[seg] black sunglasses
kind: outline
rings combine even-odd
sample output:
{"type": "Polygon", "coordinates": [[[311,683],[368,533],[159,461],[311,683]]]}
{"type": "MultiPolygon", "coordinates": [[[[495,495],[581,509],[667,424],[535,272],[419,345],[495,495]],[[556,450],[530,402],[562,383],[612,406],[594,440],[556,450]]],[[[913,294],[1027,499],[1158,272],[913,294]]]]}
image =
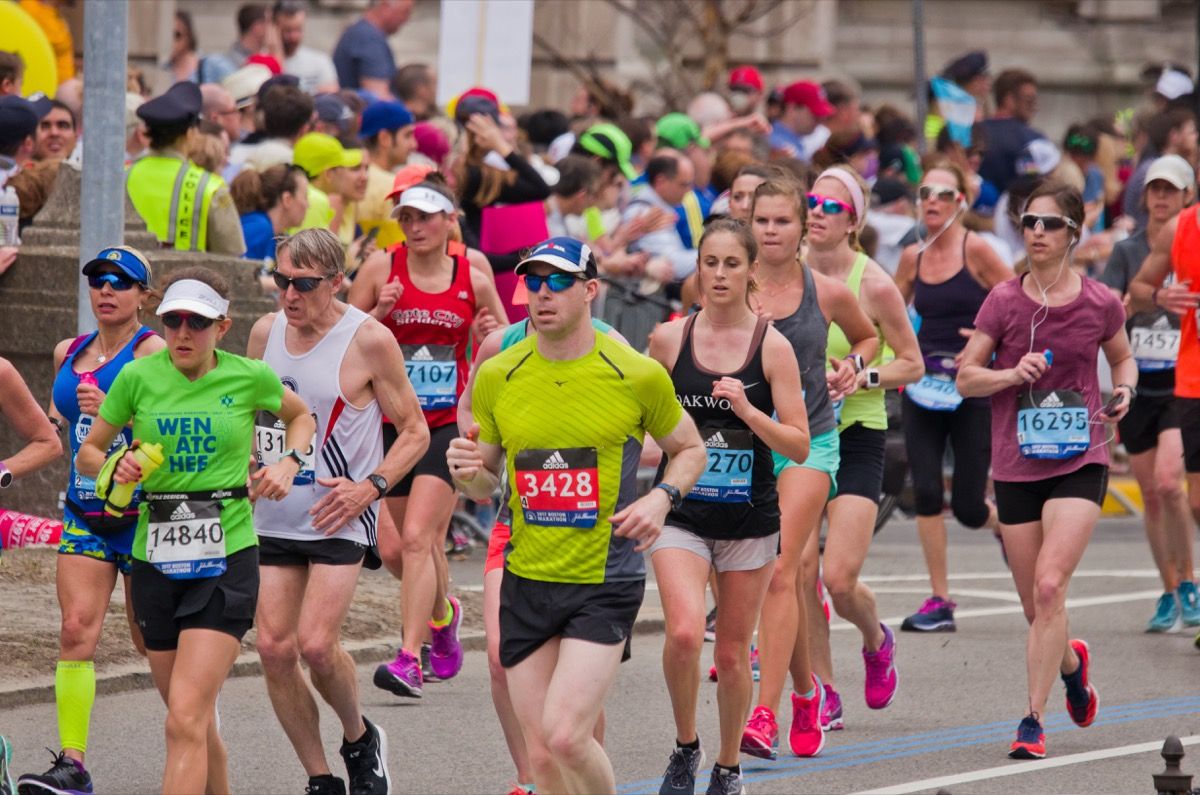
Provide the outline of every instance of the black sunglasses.
{"type": "Polygon", "coordinates": [[[140,283],[122,274],[114,273],[107,273],[88,275],[88,281],[90,288],[100,290],[106,285],[117,291],[126,291],[132,289],[133,286],[140,283]]]}
{"type": "Polygon", "coordinates": [[[327,276],[313,277],[301,277],[289,278],[277,272],[272,272],[273,281],[281,292],[286,292],[290,286],[294,286],[297,291],[301,293],[306,293],[315,290],[327,276]]]}
{"type": "Polygon", "coordinates": [[[202,331],[211,327],[215,321],[214,319],[191,313],[168,312],[161,317],[164,327],[174,330],[181,328],[185,320],[190,330],[197,331],[202,331]]]}

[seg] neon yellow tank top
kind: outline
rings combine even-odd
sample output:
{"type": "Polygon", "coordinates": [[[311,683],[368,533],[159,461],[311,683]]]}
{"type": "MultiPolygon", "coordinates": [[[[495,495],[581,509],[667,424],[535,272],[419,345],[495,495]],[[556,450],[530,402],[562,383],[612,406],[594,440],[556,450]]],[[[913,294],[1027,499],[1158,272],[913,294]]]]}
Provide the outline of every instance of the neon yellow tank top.
{"type": "MultiPolygon", "coordinates": [[[[884,399],[885,391],[881,389],[867,390],[861,388],[842,402],[838,430],[841,431],[857,422],[868,428],[879,430],[887,430],[887,419],[884,399]]],[[[850,353],[851,345],[841,328],[835,323],[830,323],[828,333],[827,356],[842,359],[850,353]]],[[[853,265],[846,284],[855,296],[859,297],[862,279],[868,262],[867,254],[860,252],[853,265]]],[[[879,352],[868,366],[877,367],[894,359],[894,353],[883,339],[882,334],[877,325],[876,332],[881,342],[879,352]]]]}

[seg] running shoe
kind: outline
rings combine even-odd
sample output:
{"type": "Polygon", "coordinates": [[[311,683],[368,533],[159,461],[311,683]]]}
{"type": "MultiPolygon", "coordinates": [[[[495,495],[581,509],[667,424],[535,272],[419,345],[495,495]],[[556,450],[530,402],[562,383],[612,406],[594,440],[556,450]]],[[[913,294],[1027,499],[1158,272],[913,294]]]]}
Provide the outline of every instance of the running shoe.
{"type": "Polygon", "coordinates": [[[821,721],[826,693],[823,685],[815,674],[812,677],[813,697],[805,698],[793,691],[791,697],[793,714],[789,735],[789,744],[793,754],[799,757],[815,757],[822,751],[825,742],[824,730],[821,721]]]}
{"type": "Polygon", "coordinates": [[[844,729],[843,709],[839,693],[830,684],[824,684],[825,697],[821,714],[822,727],[826,732],[844,729]]]}
{"type": "Polygon", "coordinates": [[[1162,593],[1157,602],[1155,613],[1146,625],[1146,632],[1157,633],[1169,632],[1174,629],[1180,620],[1180,607],[1174,592],[1162,593]]]}
{"type": "Polygon", "coordinates": [[[389,795],[391,787],[387,764],[387,736],[383,730],[364,717],[363,721],[367,731],[364,737],[353,743],[343,740],[340,751],[346,766],[349,784],[349,795],[389,795]]]}
{"type": "Polygon", "coordinates": [[[677,745],[672,752],[659,791],[659,795],[694,795],[697,772],[703,765],[705,756],[702,748],[693,749],[681,747],[677,745]]]}
{"type": "MultiPolygon", "coordinates": [[[[751,645],[750,659],[752,678],[753,682],[759,682],[761,673],[760,668],[759,655],[756,646],[751,645]]],[[[708,676],[710,681],[714,682],[718,682],[718,672],[715,663],[710,669],[708,676]]]]}
{"type": "Polygon", "coordinates": [[[17,784],[17,792],[21,795],[91,795],[93,788],[91,777],[81,763],[65,756],[61,751],[55,757],[54,764],[46,773],[39,775],[26,775],[19,778],[17,784]]]}
{"type": "Polygon", "coordinates": [[[716,623],[717,609],[715,606],[707,615],[705,623],[704,640],[707,642],[715,642],[716,634],[716,623]]]}
{"type": "Polygon", "coordinates": [[[714,766],[711,774],[709,786],[706,791],[706,795],[745,795],[746,789],[740,770],[722,769],[714,766]]]}
{"type": "Polygon", "coordinates": [[[12,743],[5,737],[0,734],[0,795],[15,795],[16,791],[14,780],[12,778],[11,767],[13,752],[12,743]]]}
{"type": "Polygon", "coordinates": [[[396,659],[390,663],[381,665],[376,668],[373,681],[376,687],[389,691],[398,696],[421,698],[423,681],[418,657],[402,649],[397,654],[396,659]]]}
{"type": "Polygon", "coordinates": [[[740,749],[742,753],[759,758],[773,760],[777,758],[778,736],[778,729],[776,719],[770,708],[760,705],[754,709],[744,731],[740,749]]]}
{"type": "Polygon", "coordinates": [[[439,678],[444,680],[453,678],[462,668],[464,657],[463,649],[458,636],[461,619],[461,604],[455,596],[447,596],[452,612],[450,623],[440,628],[436,627],[430,622],[432,641],[430,655],[430,664],[433,671],[439,678]]]}
{"type": "Polygon", "coordinates": [[[1031,714],[1022,719],[1017,730],[1017,735],[1009,750],[1009,757],[1015,759],[1041,759],[1045,757],[1045,737],[1043,729],[1036,714],[1031,714]]]}
{"type": "Polygon", "coordinates": [[[346,795],[346,789],[343,780],[331,774],[309,777],[309,782],[305,789],[305,795],[346,795]]]}
{"type": "Polygon", "coordinates": [[[1182,621],[1185,626],[1191,627],[1200,626],[1200,595],[1194,582],[1190,581],[1180,582],[1176,592],[1181,609],[1182,621]]]}
{"type": "Polygon", "coordinates": [[[1071,674],[1063,674],[1062,678],[1066,688],[1066,700],[1067,710],[1072,720],[1080,727],[1087,727],[1094,721],[1098,707],[1098,695],[1095,688],[1090,682],[1090,649],[1085,640],[1073,639],[1070,644],[1080,660],[1079,668],[1071,674]]]}
{"type": "Polygon", "coordinates": [[[438,682],[442,681],[433,670],[430,661],[431,644],[427,643],[423,643],[421,647],[420,654],[422,676],[424,683],[438,682]]]}
{"type": "Polygon", "coordinates": [[[883,644],[877,652],[869,652],[864,648],[862,652],[865,669],[865,699],[868,707],[872,709],[884,709],[892,703],[898,688],[898,675],[894,662],[896,646],[893,632],[885,625],[880,624],[885,636],[883,644]]]}
{"type": "Polygon", "coordinates": [[[517,782],[507,794],[508,795],[534,795],[535,789],[533,784],[526,785],[518,783],[517,782]]]}
{"type": "Polygon", "coordinates": [[[956,627],[954,616],[954,610],[957,606],[954,602],[945,600],[938,596],[933,596],[925,600],[918,612],[905,618],[901,627],[902,631],[931,632],[956,632],[956,627]]]}

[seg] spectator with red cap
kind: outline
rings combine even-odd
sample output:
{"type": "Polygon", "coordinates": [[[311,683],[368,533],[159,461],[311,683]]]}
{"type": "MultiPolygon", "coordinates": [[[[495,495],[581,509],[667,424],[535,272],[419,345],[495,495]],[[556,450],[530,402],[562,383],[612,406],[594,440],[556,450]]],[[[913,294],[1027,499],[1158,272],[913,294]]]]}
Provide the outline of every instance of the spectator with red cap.
{"type": "Polygon", "coordinates": [[[827,99],[821,86],[813,81],[797,81],[784,88],[781,97],[783,110],[773,125],[770,140],[771,148],[806,163],[810,162],[813,152],[806,150],[804,138],[816,130],[820,121],[833,115],[835,109],[827,99]]]}
{"type": "Polygon", "coordinates": [[[728,101],[736,115],[746,115],[758,111],[764,92],[764,82],[760,73],[754,66],[744,65],[735,68],[730,72],[728,83],[728,101]]]}
{"type": "Polygon", "coordinates": [[[446,134],[437,124],[427,121],[423,121],[414,126],[415,153],[410,154],[410,159],[416,159],[429,165],[436,169],[441,169],[450,151],[450,140],[446,134]]]}

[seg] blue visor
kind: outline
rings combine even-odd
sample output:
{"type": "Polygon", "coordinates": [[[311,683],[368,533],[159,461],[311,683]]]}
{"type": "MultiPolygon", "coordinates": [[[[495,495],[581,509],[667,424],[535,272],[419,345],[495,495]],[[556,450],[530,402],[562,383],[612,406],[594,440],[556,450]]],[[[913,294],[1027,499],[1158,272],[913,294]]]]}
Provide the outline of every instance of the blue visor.
{"type": "Polygon", "coordinates": [[[82,270],[84,275],[91,275],[104,265],[114,265],[123,273],[133,280],[149,286],[151,282],[151,268],[144,256],[132,247],[121,246],[107,248],[100,251],[95,258],[85,264],[82,270]]]}

